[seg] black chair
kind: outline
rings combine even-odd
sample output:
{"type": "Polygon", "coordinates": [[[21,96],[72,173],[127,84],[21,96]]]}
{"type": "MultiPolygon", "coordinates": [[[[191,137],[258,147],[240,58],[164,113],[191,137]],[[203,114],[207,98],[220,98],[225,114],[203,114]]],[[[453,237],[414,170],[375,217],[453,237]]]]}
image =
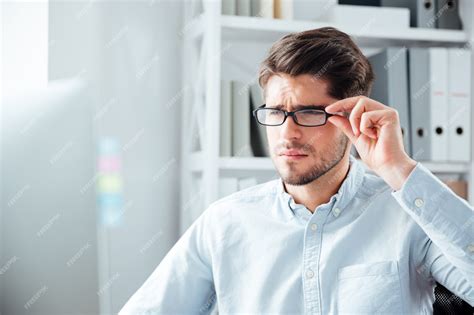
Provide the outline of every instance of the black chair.
{"type": "Polygon", "coordinates": [[[468,303],[464,301],[460,298],[452,293],[438,282],[435,288],[435,301],[433,304],[433,315],[474,315],[474,307],[471,307],[468,303]]]}

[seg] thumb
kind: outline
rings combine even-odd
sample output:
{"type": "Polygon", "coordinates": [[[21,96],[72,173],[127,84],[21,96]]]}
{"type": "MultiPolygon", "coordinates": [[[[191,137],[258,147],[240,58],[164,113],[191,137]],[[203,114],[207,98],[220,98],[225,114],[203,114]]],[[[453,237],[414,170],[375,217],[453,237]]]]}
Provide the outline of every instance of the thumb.
{"type": "Polygon", "coordinates": [[[328,121],[343,131],[344,134],[349,138],[352,143],[355,143],[357,137],[353,134],[352,128],[348,119],[342,116],[332,116],[328,118],[328,121]]]}

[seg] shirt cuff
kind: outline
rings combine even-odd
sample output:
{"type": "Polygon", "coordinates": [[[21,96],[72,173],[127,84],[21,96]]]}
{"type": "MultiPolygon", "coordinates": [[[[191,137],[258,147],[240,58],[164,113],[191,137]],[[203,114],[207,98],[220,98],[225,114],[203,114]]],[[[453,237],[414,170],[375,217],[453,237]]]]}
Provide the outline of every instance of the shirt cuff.
{"type": "Polygon", "coordinates": [[[399,190],[392,190],[391,194],[405,209],[419,217],[422,217],[426,220],[430,220],[434,212],[434,209],[438,208],[440,198],[449,191],[449,188],[423,165],[418,161],[416,165],[407,178],[405,182],[399,190]],[[424,209],[432,209],[432,211],[424,211],[424,209]]]}
{"type": "MultiPolygon", "coordinates": [[[[467,227],[472,225],[473,209],[471,205],[465,200],[457,195],[443,182],[422,164],[418,161],[415,167],[410,174],[400,190],[391,192],[392,195],[402,207],[420,223],[428,223],[432,226],[436,226],[439,228],[446,228],[446,221],[455,226],[460,227],[459,231],[467,230],[467,227]],[[440,224],[436,224],[439,220],[440,224]]],[[[472,235],[472,231],[468,234],[472,235]]]]}

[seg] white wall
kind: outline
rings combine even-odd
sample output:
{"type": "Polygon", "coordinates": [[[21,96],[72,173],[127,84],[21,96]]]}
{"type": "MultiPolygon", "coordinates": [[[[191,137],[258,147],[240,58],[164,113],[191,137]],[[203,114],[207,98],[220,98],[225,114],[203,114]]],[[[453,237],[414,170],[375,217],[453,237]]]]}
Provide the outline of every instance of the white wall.
{"type": "MultiPolygon", "coordinates": [[[[178,238],[179,206],[179,171],[181,79],[181,46],[182,2],[169,0],[100,2],[84,0],[74,1],[1,2],[1,92],[45,86],[48,80],[78,77],[88,80],[96,95],[94,119],[97,139],[105,136],[117,138],[122,148],[124,211],[121,226],[109,229],[104,252],[89,254],[82,280],[97,276],[94,266],[98,257],[107,256],[106,268],[99,267],[101,285],[91,280],[84,286],[68,281],[74,292],[90,291],[92,298],[81,308],[91,314],[97,309],[97,291],[101,291],[100,298],[109,304],[102,308],[115,314],[153,271],[178,238]]],[[[38,263],[28,274],[13,272],[19,263],[14,262],[8,275],[10,283],[20,283],[14,288],[25,288],[32,277],[37,276],[56,282],[66,281],[65,277],[38,263]]],[[[20,235],[9,222],[3,222],[0,211],[0,269],[17,249],[26,250],[31,244],[22,247],[13,241],[20,235]],[[4,230],[8,230],[8,244],[3,244],[4,230]],[[4,255],[3,246],[7,245],[8,255],[4,255]]],[[[0,292],[0,314],[9,314],[13,304],[20,305],[36,292],[23,292],[19,295],[7,284],[8,296],[0,292]],[[2,298],[8,302],[8,308],[3,307],[2,298]],[[13,297],[19,303],[13,303],[9,298],[13,297]]],[[[78,311],[68,301],[56,295],[55,303],[49,303],[51,297],[39,299],[35,305],[50,314],[58,314],[58,310],[78,311]]],[[[69,245],[71,238],[67,225],[60,225],[65,221],[58,220],[54,228],[63,232],[56,242],[63,250],[69,246],[73,254],[77,249],[69,245]]],[[[34,263],[34,251],[45,251],[38,247],[23,253],[29,264],[34,263]]],[[[91,223],[83,228],[82,233],[94,238],[92,213],[91,223]]],[[[36,217],[24,221],[25,226],[40,220],[36,217]]],[[[64,257],[57,257],[49,252],[51,260],[64,261],[64,257]]],[[[69,298],[74,298],[69,291],[63,293],[69,298]]],[[[7,200],[2,199],[2,212],[7,200]]],[[[0,277],[0,286],[4,284],[4,278],[0,277]]],[[[16,224],[22,218],[15,216],[16,224]]],[[[32,201],[25,196],[24,201],[32,201]]]]}
{"type": "MultiPolygon", "coordinates": [[[[48,7],[46,2],[29,3],[8,1],[0,1],[0,105],[6,96],[21,88],[45,86],[47,82],[47,55],[48,33],[48,7]],[[35,53],[31,54],[31,47],[35,47],[35,53]]],[[[7,255],[11,254],[5,251],[4,213],[6,200],[0,196],[0,267],[1,271],[0,276],[0,314],[2,314],[2,307],[5,294],[5,284],[4,277],[15,258],[7,255]]],[[[3,173],[0,169],[0,188],[3,188],[3,173]]],[[[2,112],[2,106],[0,106],[0,125],[3,119],[2,112]]],[[[5,153],[0,150],[0,157],[5,153]]],[[[2,157],[0,165],[4,162],[2,157]]],[[[0,134],[0,138],[4,135],[0,134]]]]}
{"type": "MultiPolygon", "coordinates": [[[[94,121],[98,138],[106,136],[117,137],[122,149],[125,210],[121,226],[109,229],[107,274],[101,276],[102,281],[109,280],[97,289],[105,292],[101,297],[110,297],[111,311],[115,314],[153,271],[178,238],[179,206],[179,171],[181,79],[181,45],[182,3],[178,1],[121,1],[114,2],[76,1],[49,1],[49,37],[46,41],[48,50],[48,79],[52,80],[75,77],[82,77],[90,82],[97,97],[94,121]]],[[[22,51],[30,55],[36,50],[31,47],[22,51]]],[[[18,64],[18,69],[29,69],[18,64]]],[[[23,2],[26,7],[32,2],[23,2]]],[[[44,45],[45,39],[39,39],[44,45]]],[[[19,78],[26,77],[22,73],[19,78]]]]}
{"type": "Polygon", "coordinates": [[[2,41],[0,74],[1,76],[1,87],[4,92],[9,92],[20,87],[25,88],[43,86],[47,84],[47,57],[48,35],[48,7],[46,1],[29,2],[17,1],[1,1],[2,12],[0,19],[2,26],[1,41],[2,41]]]}

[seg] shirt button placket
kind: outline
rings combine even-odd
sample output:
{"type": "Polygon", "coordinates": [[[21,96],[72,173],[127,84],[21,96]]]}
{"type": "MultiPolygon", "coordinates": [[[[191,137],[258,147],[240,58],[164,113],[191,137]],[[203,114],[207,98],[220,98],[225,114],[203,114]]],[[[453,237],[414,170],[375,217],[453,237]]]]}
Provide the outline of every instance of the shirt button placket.
{"type": "Polygon", "coordinates": [[[322,237],[321,236],[323,221],[329,212],[318,210],[311,218],[306,229],[305,234],[304,261],[303,268],[304,266],[304,276],[305,306],[306,314],[319,314],[320,306],[320,292],[318,275],[317,273],[319,269],[320,250],[322,237]]]}

